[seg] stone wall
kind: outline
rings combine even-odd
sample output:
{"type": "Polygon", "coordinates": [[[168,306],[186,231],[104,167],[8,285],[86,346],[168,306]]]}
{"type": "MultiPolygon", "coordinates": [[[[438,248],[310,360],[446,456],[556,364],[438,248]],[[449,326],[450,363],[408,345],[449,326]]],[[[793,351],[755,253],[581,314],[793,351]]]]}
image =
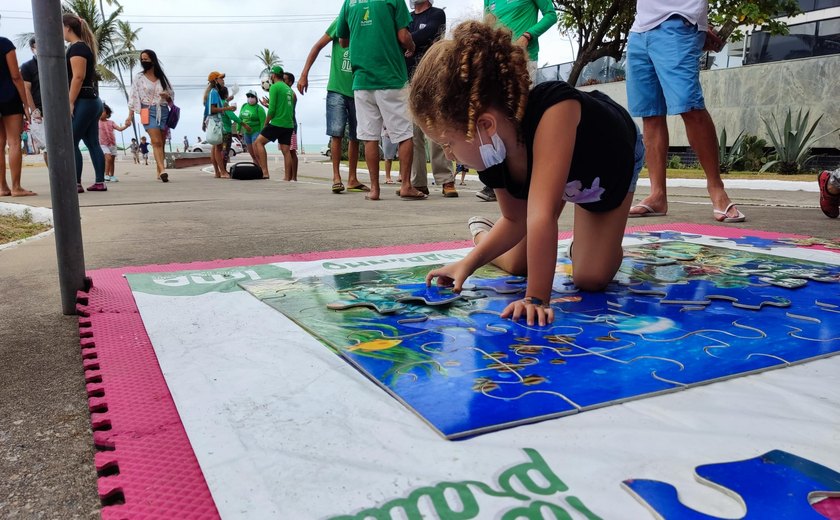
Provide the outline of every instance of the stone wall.
{"type": "MultiPolygon", "coordinates": [[[[820,135],[840,127],[840,55],[828,56],[746,66],[735,68],[703,71],[700,76],[707,107],[715,122],[718,133],[725,127],[730,145],[740,131],[761,137],[769,141],[762,116],[772,122],[771,115],[775,115],[781,128],[789,106],[793,111],[795,116],[799,109],[811,110],[811,122],[823,115],[815,135],[820,135]]],[[[583,90],[600,90],[627,108],[626,87],[624,81],[579,88],[583,90]]],[[[670,147],[688,147],[685,129],[679,117],[668,117],[670,147]]],[[[835,134],[818,141],[816,148],[840,148],[840,138],[835,134]]]]}

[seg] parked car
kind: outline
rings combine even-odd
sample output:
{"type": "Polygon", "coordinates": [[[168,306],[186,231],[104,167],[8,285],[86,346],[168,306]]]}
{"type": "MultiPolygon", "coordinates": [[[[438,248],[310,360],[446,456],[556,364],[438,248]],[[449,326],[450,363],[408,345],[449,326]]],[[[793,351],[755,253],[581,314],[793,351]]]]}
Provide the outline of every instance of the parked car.
{"type": "Polygon", "coordinates": [[[331,156],[331,148],[329,144],[328,144],[321,148],[320,153],[320,154],[324,156],[329,157],[331,156]]]}
{"type": "MultiPolygon", "coordinates": [[[[239,153],[243,153],[246,151],[245,148],[241,142],[237,137],[232,137],[231,155],[232,157],[239,153]]],[[[203,152],[209,153],[212,146],[208,143],[202,142],[191,144],[192,152],[200,153],[203,152]]]]}

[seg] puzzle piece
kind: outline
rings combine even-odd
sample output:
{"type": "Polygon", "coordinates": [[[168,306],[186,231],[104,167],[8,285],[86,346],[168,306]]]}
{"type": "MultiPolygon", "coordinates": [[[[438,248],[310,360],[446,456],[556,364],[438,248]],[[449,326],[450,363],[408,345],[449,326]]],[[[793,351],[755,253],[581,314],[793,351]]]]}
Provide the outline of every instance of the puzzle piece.
{"type": "Polygon", "coordinates": [[[669,304],[694,305],[708,305],[714,300],[726,300],[736,307],[754,310],[758,310],[765,306],[787,307],[791,305],[790,300],[772,291],[773,287],[759,286],[751,286],[736,288],[722,288],[717,286],[709,280],[690,280],[686,282],[664,285],[641,284],[637,286],[629,286],[629,290],[634,293],[661,297],[660,303],[669,304]]]}
{"type": "MultiPolygon", "coordinates": [[[[820,464],[781,450],[774,450],[754,458],[740,461],[700,466],[696,468],[696,477],[699,482],[718,488],[731,496],[737,497],[747,510],[742,520],[775,519],[802,519],[825,520],[824,516],[816,512],[809,499],[813,496],[828,496],[840,493],[840,473],[820,464]]],[[[722,520],[717,517],[701,513],[680,503],[676,488],[669,484],[653,480],[631,479],[623,482],[622,487],[653,512],[656,517],[667,520],[722,520]]]]}
{"type": "Polygon", "coordinates": [[[687,234],[675,231],[639,231],[625,235],[628,238],[635,238],[644,240],[659,241],[683,241],[686,239],[693,239],[700,238],[702,235],[691,234],[687,234]]]}
{"type": "Polygon", "coordinates": [[[733,242],[741,246],[747,246],[760,249],[770,250],[774,247],[779,247],[781,245],[778,240],[762,238],[749,235],[751,236],[745,236],[734,238],[723,238],[715,237],[711,239],[720,242],[733,242]]]}
{"type": "Polygon", "coordinates": [[[832,250],[840,250],[840,239],[805,238],[781,238],[776,241],[782,244],[805,248],[816,247],[821,247],[832,250]]]}
{"type": "Polygon", "coordinates": [[[380,300],[372,301],[359,299],[353,300],[340,300],[327,304],[326,307],[331,310],[346,310],[354,308],[368,308],[380,314],[391,314],[399,312],[406,309],[406,305],[397,302],[386,300],[380,300]]]}
{"type": "Polygon", "coordinates": [[[484,290],[487,291],[492,291],[499,295],[516,294],[525,291],[526,287],[527,279],[522,277],[507,276],[505,277],[490,279],[486,279],[470,277],[467,282],[463,284],[462,289],[472,291],[484,290]]]}
{"type": "Polygon", "coordinates": [[[403,303],[420,303],[429,306],[447,305],[462,298],[460,295],[452,292],[451,288],[440,287],[435,285],[428,286],[424,283],[417,283],[413,284],[405,284],[394,286],[402,293],[395,296],[395,301],[403,303]]]}

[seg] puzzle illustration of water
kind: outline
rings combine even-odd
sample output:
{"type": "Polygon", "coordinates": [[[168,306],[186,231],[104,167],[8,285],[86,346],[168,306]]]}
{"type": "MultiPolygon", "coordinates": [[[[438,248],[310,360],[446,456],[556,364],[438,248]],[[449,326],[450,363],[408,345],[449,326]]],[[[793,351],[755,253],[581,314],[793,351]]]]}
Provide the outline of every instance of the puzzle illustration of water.
{"type": "Polygon", "coordinates": [[[770,254],[689,242],[678,238],[627,247],[625,260],[613,284],[604,292],[577,292],[571,283],[569,258],[559,258],[551,303],[556,315],[554,323],[543,328],[499,318],[507,303],[524,296],[525,281],[486,266],[469,279],[469,289],[457,298],[441,289],[425,301],[416,293],[430,267],[378,270],[294,279],[240,282],[240,286],[308,331],[416,413],[443,436],[454,439],[677,390],[835,354],[840,347],[840,267],[770,254]]]}

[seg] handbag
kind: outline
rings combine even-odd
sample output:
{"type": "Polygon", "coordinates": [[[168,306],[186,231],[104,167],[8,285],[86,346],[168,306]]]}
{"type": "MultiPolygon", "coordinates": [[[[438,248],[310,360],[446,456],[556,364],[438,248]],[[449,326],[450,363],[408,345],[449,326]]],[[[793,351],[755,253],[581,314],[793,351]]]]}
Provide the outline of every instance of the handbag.
{"type": "Polygon", "coordinates": [[[220,117],[211,113],[209,102],[209,97],[208,100],[208,115],[205,122],[206,128],[206,133],[205,142],[212,145],[218,145],[223,143],[223,129],[220,117]]]}
{"type": "Polygon", "coordinates": [[[180,118],[180,108],[175,105],[173,101],[168,104],[169,110],[168,115],[166,121],[166,127],[172,129],[176,128],[180,118]]]}

